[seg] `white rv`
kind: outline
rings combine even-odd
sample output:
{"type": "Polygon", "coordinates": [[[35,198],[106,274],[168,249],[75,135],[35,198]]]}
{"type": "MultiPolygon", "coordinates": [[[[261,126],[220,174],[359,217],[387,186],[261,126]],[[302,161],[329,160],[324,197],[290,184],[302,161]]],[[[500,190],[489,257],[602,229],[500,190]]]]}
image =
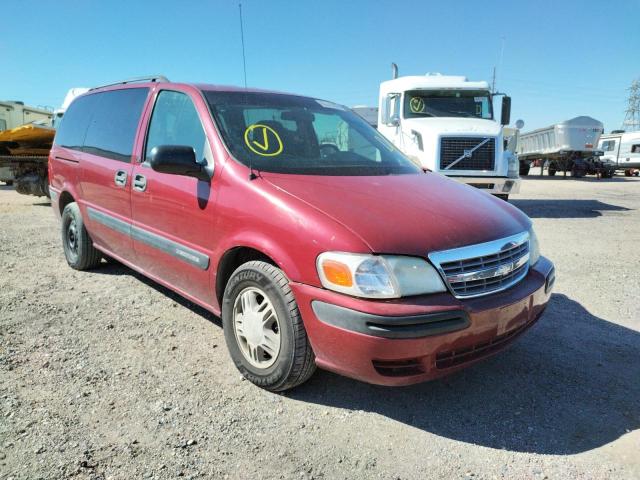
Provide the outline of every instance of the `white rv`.
{"type": "MultiPolygon", "coordinates": [[[[494,95],[486,81],[469,81],[464,76],[446,76],[439,74],[397,77],[397,69],[394,64],[394,79],[381,83],[379,95],[378,130],[401,150],[425,168],[479,188],[505,199],[512,193],[517,193],[520,187],[519,168],[514,141],[505,148],[503,127],[509,123],[510,111],[510,97],[503,96],[500,122],[496,121],[493,106],[494,95]]],[[[519,120],[519,129],[524,124],[519,120]]]]}
{"type": "Polygon", "coordinates": [[[598,147],[603,153],[601,160],[614,165],[616,169],[624,170],[626,175],[631,175],[632,170],[640,169],[640,131],[628,132],[622,132],[618,131],[610,134],[602,135],[599,142],[598,147]]]}
{"type": "Polygon", "coordinates": [[[31,123],[36,123],[46,125],[50,125],[53,116],[53,112],[45,108],[25,106],[23,102],[17,101],[0,101],[0,131],[9,130],[19,126],[31,123]]]}

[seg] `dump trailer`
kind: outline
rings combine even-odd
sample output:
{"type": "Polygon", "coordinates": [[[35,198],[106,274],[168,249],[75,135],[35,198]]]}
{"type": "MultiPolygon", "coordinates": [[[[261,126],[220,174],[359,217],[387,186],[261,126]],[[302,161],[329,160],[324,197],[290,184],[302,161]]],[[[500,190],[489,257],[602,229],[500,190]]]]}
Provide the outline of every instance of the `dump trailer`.
{"type": "Polygon", "coordinates": [[[598,142],[603,130],[603,123],[589,116],[580,116],[543,128],[521,134],[518,143],[518,157],[520,164],[520,175],[527,175],[532,161],[539,161],[542,167],[541,175],[544,169],[544,164],[548,163],[548,174],[552,176],[559,171],[563,171],[564,175],[569,171],[575,176],[582,176],[588,173],[597,173],[600,169],[605,177],[613,174],[610,168],[606,167],[598,158],[602,153],[598,148],[598,142]]]}

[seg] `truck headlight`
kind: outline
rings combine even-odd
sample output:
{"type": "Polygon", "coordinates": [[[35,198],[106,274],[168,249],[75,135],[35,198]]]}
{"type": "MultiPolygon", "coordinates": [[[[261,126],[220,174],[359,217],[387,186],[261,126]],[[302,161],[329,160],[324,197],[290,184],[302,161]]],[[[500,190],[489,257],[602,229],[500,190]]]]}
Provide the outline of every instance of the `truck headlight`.
{"type": "Polygon", "coordinates": [[[402,256],[357,254],[337,252],[325,252],[318,256],[317,263],[317,270],[323,287],[328,289],[358,297],[373,298],[397,298],[407,296],[433,293],[447,291],[438,271],[422,258],[402,256]]]}
{"type": "Polygon", "coordinates": [[[533,228],[529,229],[529,245],[530,265],[534,265],[538,261],[540,257],[540,251],[538,239],[533,228]]]}

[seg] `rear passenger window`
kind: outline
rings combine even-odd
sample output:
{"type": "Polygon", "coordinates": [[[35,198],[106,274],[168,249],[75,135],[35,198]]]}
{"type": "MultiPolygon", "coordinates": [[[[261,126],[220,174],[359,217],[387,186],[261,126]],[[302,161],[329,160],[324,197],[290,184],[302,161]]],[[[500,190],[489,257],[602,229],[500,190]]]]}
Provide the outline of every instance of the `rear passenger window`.
{"type": "Polygon", "coordinates": [[[68,108],[57,129],[54,143],[59,146],[77,150],[81,150],[84,142],[84,138],[97,101],[97,95],[90,95],[80,97],[74,100],[68,108]]]}
{"type": "Polygon", "coordinates": [[[168,145],[191,146],[194,150],[197,162],[203,162],[206,137],[194,104],[186,94],[178,92],[165,90],[160,92],[156,101],[149,128],[147,140],[145,159],[149,161],[151,151],[155,146],[168,145]]]}
{"type": "MultiPolygon", "coordinates": [[[[133,151],[133,145],[142,110],[148,94],[148,88],[135,88],[110,91],[91,95],[98,98],[94,113],[84,143],[83,151],[93,154],[124,162],[130,162],[133,151]]],[[[63,127],[66,120],[66,114],[63,120],[63,127]]]]}

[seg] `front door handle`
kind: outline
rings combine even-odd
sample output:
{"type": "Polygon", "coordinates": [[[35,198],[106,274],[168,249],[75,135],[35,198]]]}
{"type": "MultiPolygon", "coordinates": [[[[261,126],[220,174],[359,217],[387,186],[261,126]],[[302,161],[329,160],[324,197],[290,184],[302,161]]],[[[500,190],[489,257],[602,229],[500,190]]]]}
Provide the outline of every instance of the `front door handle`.
{"type": "Polygon", "coordinates": [[[147,182],[145,175],[137,174],[134,176],[133,187],[134,189],[138,191],[142,192],[146,190],[147,182]]]}
{"type": "Polygon", "coordinates": [[[114,181],[115,185],[120,187],[124,187],[126,185],[127,179],[127,172],[123,170],[118,170],[115,174],[114,181]]]}

